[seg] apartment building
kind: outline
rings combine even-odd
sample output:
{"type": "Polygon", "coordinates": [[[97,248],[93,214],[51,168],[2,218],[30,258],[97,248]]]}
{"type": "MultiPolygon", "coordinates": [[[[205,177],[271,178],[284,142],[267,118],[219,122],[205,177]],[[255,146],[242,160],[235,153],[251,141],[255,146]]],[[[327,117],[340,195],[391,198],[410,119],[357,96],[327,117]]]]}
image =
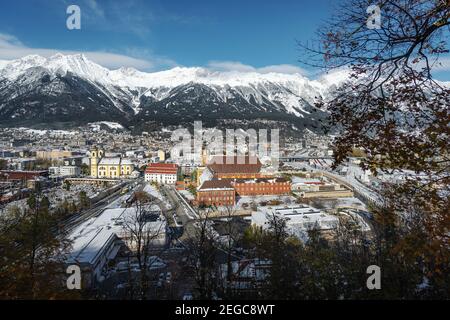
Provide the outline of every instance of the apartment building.
{"type": "Polygon", "coordinates": [[[60,176],[75,177],[81,175],[81,168],[76,166],[62,166],[58,167],[50,167],[49,169],[49,173],[52,175],[60,176]]]}

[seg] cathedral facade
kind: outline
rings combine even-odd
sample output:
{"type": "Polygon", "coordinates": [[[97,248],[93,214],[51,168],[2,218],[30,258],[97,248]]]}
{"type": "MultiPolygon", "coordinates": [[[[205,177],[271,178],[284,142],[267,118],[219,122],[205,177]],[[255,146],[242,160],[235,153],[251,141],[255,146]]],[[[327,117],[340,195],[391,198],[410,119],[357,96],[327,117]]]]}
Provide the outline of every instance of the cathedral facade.
{"type": "Polygon", "coordinates": [[[130,160],[119,157],[105,157],[105,151],[96,147],[91,150],[90,155],[90,168],[91,176],[95,178],[102,178],[115,179],[129,177],[132,173],[134,169],[134,165],[130,160]]]}

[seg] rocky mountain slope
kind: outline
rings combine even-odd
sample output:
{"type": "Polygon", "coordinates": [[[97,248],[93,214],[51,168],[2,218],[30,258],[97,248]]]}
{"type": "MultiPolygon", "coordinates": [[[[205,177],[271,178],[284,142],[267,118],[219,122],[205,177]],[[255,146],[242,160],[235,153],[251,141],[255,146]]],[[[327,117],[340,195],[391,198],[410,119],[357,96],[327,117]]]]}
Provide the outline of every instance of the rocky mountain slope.
{"type": "Polygon", "coordinates": [[[109,70],[90,61],[84,55],[67,55],[58,54],[47,59],[35,55],[8,62],[2,61],[0,65],[0,125],[16,125],[62,127],[81,125],[97,121],[115,121],[127,127],[144,128],[148,123],[181,124],[198,120],[211,124],[223,119],[238,119],[243,120],[263,119],[289,122],[298,127],[310,127],[317,124],[317,120],[326,117],[326,112],[314,108],[314,102],[327,96],[332,89],[344,80],[344,74],[335,74],[312,81],[298,74],[289,74],[245,72],[218,72],[203,68],[176,68],[162,72],[146,73],[130,68],[123,68],[116,70],[109,70]]]}

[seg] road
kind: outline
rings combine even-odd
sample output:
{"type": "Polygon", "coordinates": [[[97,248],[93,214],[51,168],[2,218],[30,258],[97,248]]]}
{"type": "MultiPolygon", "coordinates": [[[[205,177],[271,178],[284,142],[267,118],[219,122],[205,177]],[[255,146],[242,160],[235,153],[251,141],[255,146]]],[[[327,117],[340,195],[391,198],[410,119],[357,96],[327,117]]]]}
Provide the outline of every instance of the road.
{"type": "Polygon", "coordinates": [[[182,242],[192,237],[196,234],[195,223],[196,219],[191,212],[192,209],[187,207],[185,203],[180,199],[176,192],[174,188],[169,186],[162,186],[161,190],[166,197],[171,203],[173,209],[168,211],[172,216],[177,216],[173,219],[178,221],[177,226],[180,222],[183,228],[183,232],[182,236],[178,239],[182,242]]]}

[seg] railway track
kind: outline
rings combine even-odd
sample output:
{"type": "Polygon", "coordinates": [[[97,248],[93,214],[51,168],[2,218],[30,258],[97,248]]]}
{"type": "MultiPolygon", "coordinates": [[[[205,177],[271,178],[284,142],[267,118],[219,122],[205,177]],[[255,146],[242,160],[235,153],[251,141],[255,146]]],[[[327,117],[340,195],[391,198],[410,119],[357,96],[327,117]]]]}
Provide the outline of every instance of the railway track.
{"type": "Polygon", "coordinates": [[[66,232],[70,232],[84,222],[91,218],[98,216],[101,212],[105,210],[107,206],[121,196],[121,188],[96,203],[95,207],[85,210],[82,212],[69,218],[65,221],[60,224],[59,228],[64,230],[66,232]]]}

